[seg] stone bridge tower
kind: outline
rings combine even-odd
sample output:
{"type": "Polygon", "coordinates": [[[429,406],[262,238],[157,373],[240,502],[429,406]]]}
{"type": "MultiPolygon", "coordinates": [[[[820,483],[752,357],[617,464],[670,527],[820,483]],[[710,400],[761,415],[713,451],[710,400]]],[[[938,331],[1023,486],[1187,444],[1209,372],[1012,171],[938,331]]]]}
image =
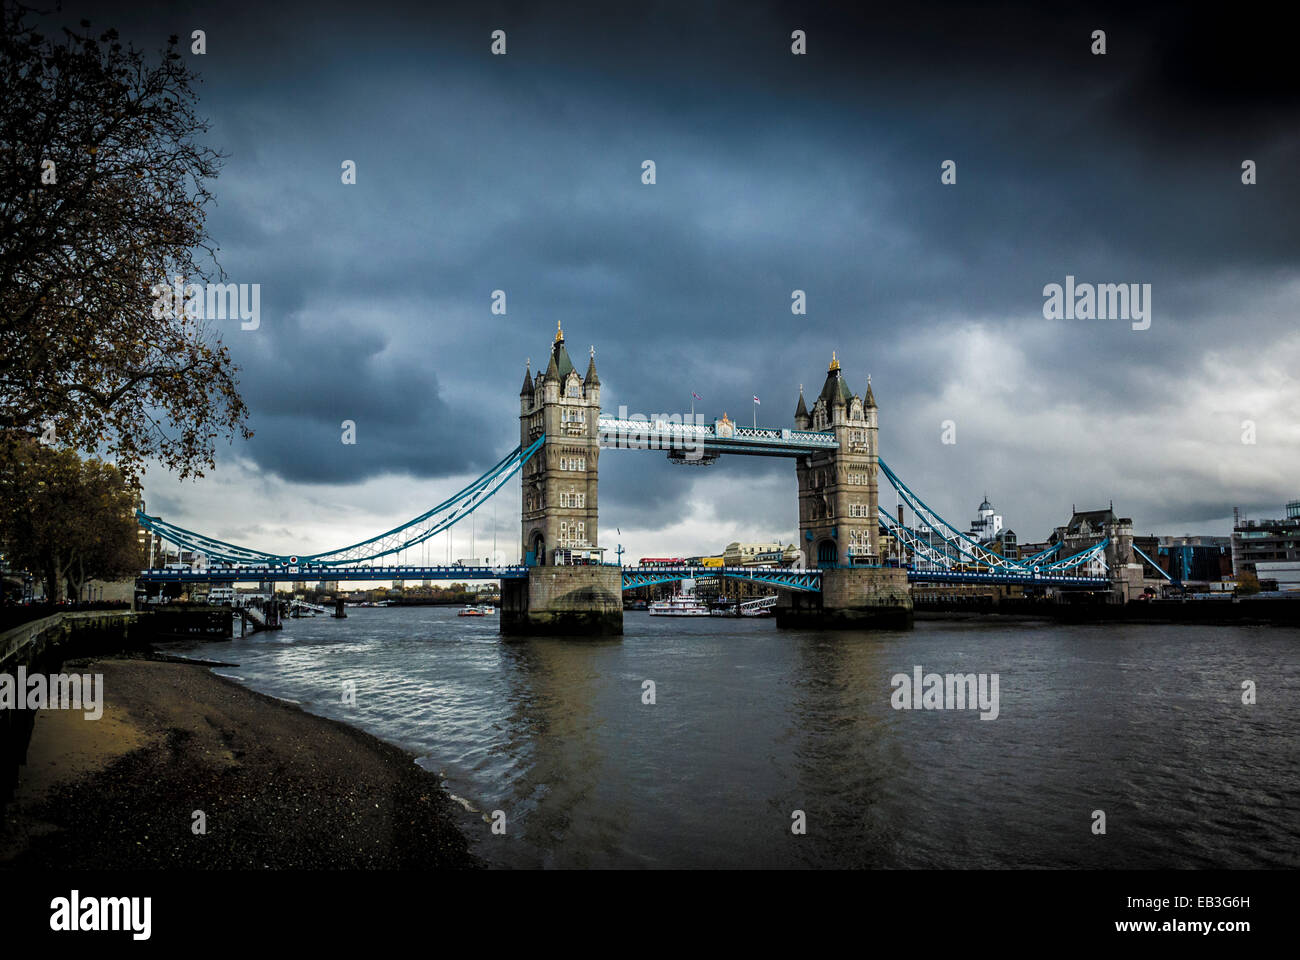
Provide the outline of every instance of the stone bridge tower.
{"type": "Polygon", "coordinates": [[[556,549],[588,551],[598,546],[597,488],[599,444],[600,383],[595,367],[593,347],[586,377],[579,376],[566,350],[563,332],[558,323],[546,370],[533,377],[528,368],[520,394],[520,443],[525,449],[545,433],[546,442],[522,469],[522,556],[528,565],[550,565],[556,549]]]}
{"type": "Polygon", "coordinates": [[[529,365],[520,393],[520,440],[525,450],[544,434],[547,440],[521,471],[522,504],[521,553],[528,567],[527,577],[502,579],[501,631],[507,634],[554,634],[573,637],[620,635],[623,629],[622,570],[616,565],[605,565],[598,547],[597,485],[599,446],[600,383],[595,366],[593,349],[585,377],[578,374],[566,350],[563,331],[558,325],[545,371],[534,376],[529,365]],[[557,565],[556,550],[573,551],[567,558],[562,554],[557,565]]]}
{"type": "Polygon", "coordinates": [[[869,377],[863,399],[853,393],[844,378],[839,361],[833,354],[822,390],[809,414],[801,389],[795,420],[796,429],[834,433],[839,447],[797,460],[800,544],[806,568],[855,564],[879,564],[877,449],[877,408],[869,377]]]}
{"type": "Polygon", "coordinates": [[[838,358],[833,353],[824,385],[810,412],[801,391],[795,414],[795,429],[834,433],[838,446],[796,460],[799,503],[799,537],[806,568],[821,568],[821,594],[783,593],[776,609],[778,626],[848,629],[905,629],[912,624],[912,602],[906,570],[882,562],[879,539],[878,496],[878,409],[869,378],[863,398],[853,393],[845,381],[838,358]]]}

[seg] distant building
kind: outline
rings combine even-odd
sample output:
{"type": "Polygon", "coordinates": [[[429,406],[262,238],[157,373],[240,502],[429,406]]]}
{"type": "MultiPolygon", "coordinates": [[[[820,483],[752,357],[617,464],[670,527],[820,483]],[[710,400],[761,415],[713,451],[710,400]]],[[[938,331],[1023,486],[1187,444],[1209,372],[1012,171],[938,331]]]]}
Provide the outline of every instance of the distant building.
{"type": "Polygon", "coordinates": [[[749,543],[733,542],[723,550],[723,561],[726,566],[791,566],[800,554],[798,547],[793,544],[784,545],[779,542],[769,543],[749,543]]]}
{"type": "Polygon", "coordinates": [[[986,494],[978,509],[978,516],[972,521],[966,536],[992,552],[1009,559],[1018,559],[1020,554],[1016,533],[1005,527],[1003,517],[995,512],[986,494]]]}
{"type": "MultiPolygon", "coordinates": [[[[158,540],[156,535],[142,526],[137,526],[137,541],[140,547],[142,560],[147,568],[153,568],[155,555],[158,545],[158,540]]],[[[139,499],[137,505],[141,514],[146,512],[146,505],[144,499],[139,499]]]]}
{"type": "Polygon", "coordinates": [[[1300,561],[1256,561],[1256,575],[1262,587],[1267,590],[1275,590],[1287,593],[1300,592],[1300,561]]]}
{"type": "Polygon", "coordinates": [[[1246,572],[1258,575],[1257,564],[1261,562],[1300,561],[1300,499],[1286,503],[1286,519],[1254,520],[1241,519],[1236,509],[1231,545],[1233,571],[1236,576],[1246,572]]]}
{"type": "MultiPolygon", "coordinates": [[[[1105,509],[1086,511],[1073,510],[1071,519],[1066,526],[1056,528],[1049,540],[1050,544],[1061,543],[1061,549],[1053,558],[1053,563],[1097,546],[1104,540],[1108,542],[1103,556],[1093,557],[1085,567],[1077,568],[1082,575],[1100,577],[1119,573],[1118,567],[1129,562],[1126,558],[1133,539],[1131,518],[1117,517],[1112,505],[1105,509]]],[[[1143,563],[1131,564],[1133,576],[1125,579],[1139,584],[1143,578],[1141,570],[1143,563]]]]}
{"type": "MultiPolygon", "coordinates": [[[[1204,535],[1186,535],[1174,537],[1160,537],[1156,552],[1149,555],[1159,558],[1162,567],[1174,580],[1211,582],[1220,581],[1233,576],[1232,549],[1232,538],[1228,537],[1204,535]]],[[[1135,538],[1135,543],[1144,550],[1148,549],[1135,538]]]]}
{"type": "Polygon", "coordinates": [[[971,523],[967,536],[979,542],[993,538],[1003,527],[1003,517],[996,514],[986,495],[978,509],[978,516],[971,523]]]}

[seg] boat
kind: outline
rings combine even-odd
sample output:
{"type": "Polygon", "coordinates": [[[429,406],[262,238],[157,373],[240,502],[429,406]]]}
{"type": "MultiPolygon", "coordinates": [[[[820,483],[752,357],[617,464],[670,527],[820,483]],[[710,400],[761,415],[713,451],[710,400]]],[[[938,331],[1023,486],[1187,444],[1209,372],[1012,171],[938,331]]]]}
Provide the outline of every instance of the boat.
{"type": "Polygon", "coordinates": [[[470,604],[472,605],[466,605],[458,614],[458,616],[465,617],[471,617],[469,616],[480,617],[486,615],[480,607],[470,604]]]}
{"type": "Polygon", "coordinates": [[[706,617],[711,615],[708,606],[697,599],[694,594],[694,579],[682,580],[682,587],[679,592],[666,600],[655,601],[649,605],[648,613],[652,616],[665,616],[706,617]]]}

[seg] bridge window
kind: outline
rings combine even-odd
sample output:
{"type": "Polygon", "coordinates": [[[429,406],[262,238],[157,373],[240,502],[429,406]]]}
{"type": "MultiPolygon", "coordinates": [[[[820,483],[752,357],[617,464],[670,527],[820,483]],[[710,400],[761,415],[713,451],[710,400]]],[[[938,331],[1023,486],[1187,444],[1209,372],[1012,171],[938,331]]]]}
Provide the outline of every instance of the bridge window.
{"type": "Polygon", "coordinates": [[[838,556],[837,544],[832,540],[822,540],[818,546],[818,563],[833,563],[837,562],[838,556]]]}

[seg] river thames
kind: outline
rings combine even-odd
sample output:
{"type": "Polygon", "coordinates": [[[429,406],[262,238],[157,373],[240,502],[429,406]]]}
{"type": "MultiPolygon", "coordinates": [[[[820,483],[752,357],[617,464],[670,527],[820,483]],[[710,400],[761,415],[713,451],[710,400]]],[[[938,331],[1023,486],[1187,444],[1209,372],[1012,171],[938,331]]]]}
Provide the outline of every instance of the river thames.
{"type": "Polygon", "coordinates": [[[347,619],[290,619],[282,631],[172,650],[241,664],[216,672],[321,715],[352,724],[414,753],[463,806],[462,823],[476,854],[495,867],[1138,868],[1295,868],[1300,865],[1300,680],[1295,660],[1300,631],[1279,628],[1122,625],[1070,626],[1036,622],[919,621],[911,632],[862,634],[780,631],[770,620],[663,619],[628,611],[622,641],[501,640],[496,617],[458,618],[455,607],[351,608],[347,619]],[[998,675],[998,716],[984,721],[977,710],[899,710],[891,706],[891,676],[924,672],[998,675]],[[1258,703],[1241,703],[1245,680],[1256,683],[1258,703]],[[505,835],[490,830],[492,811],[504,812],[505,835]],[[1105,835],[1093,834],[1094,810],[1105,812],[1105,835]],[[794,811],[802,811],[807,833],[792,833],[794,811]],[[343,702],[347,681],[355,684],[355,706],[343,702]],[[654,704],[643,703],[646,680],[654,682],[654,704]]]}

